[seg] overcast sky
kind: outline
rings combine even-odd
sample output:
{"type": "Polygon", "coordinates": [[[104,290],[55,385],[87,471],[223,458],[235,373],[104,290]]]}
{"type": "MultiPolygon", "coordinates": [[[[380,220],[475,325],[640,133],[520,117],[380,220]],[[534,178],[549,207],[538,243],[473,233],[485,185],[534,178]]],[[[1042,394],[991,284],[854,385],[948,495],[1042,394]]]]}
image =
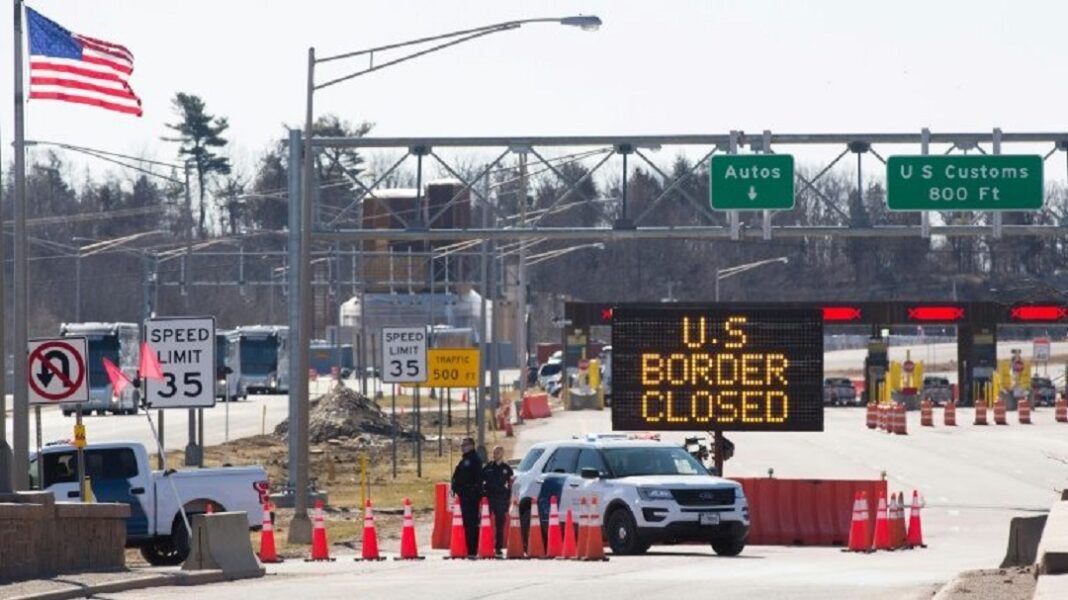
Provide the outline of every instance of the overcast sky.
{"type": "MultiPolygon", "coordinates": [[[[29,5],[73,31],[125,44],[137,57],[132,84],[144,101],[145,116],[141,119],[55,102],[33,101],[28,108],[27,136],[170,159],[174,149],[158,140],[173,117],[169,100],[178,90],[200,94],[212,112],[229,117],[236,161],[248,167],[270,141],[284,135],[283,125],[302,121],[307,47],[331,54],[511,19],[584,13],[600,15],[605,25],[595,34],[550,24],[498,34],[331,88],[317,94],[317,113],[334,112],[350,119],[375,121],[375,135],[431,135],[720,133],[732,129],[786,132],[915,131],[926,125],[936,131],[986,131],[997,125],[1008,131],[1068,130],[1064,117],[1068,88],[1063,30],[1068,18],[1068,1],[900,0],[879,2],[848,0],[587,0],[583,1],[445,0],[274,1],[270,0],[37,0],[29,5]]],[[[10,100],[0,102],[5,163],[9,158],[12,111],[10,100]]],[[[8,53],[0,74],[5,98],[11,98],[12,62],[8,53]]],[[[5,10],[1,37],[10,49],[11,10],[5,10]]],[[[324,75],[359,69],[365,64],[358,60],[324,75]]]]}

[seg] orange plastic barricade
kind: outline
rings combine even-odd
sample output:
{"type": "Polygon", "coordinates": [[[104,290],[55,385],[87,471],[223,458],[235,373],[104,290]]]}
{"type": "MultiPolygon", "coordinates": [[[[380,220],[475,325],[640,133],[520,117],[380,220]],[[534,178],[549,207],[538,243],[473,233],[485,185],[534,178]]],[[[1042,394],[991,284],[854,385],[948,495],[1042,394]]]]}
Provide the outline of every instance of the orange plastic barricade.
{"type": "Polygon", "coordinates": [[[789,545],[844,546],[848,543],[854,505],[858,493],[864,492],[869,503],[869,533],[875,531],[876,504],[880,493],[887,495],[887,482],[882,480],[824,480],[757,478],[734,478],[742,485],[749,504],[751,523],[748,543],[752,545],[789,545]]]}
{"type": "Polygon", "coordinates": [[[944,411],[944,426],[956,426],[956,404],[954,400],[950,400],[945,404],[944,411]]]}
{"type": "Polygon", "coordinates": [[[551,416],[551,410],[549,406],[548,394],[544,393],[530,394],[523,397],[521,415],[522,419],[529,419],[546,418],[551,416]]]}
{"type": "Polygon", "coordinates": [[[448,550],[450,546],[451,511],[449,505],[449,488],[450,484],[447,482],[439,482],[435,484],[435,511],[431,542],[432,549],[441,549],[448,550]]]}

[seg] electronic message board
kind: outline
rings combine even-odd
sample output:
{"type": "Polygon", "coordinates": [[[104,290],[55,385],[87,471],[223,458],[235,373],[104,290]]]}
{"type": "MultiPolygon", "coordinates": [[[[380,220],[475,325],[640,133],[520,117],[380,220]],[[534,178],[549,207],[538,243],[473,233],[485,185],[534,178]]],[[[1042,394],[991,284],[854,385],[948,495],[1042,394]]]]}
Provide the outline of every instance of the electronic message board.
{"type": "Polygon", "coordinates": [[[819,309],[752,308],[718,305],[711,307],[629,307],[621,304],[613,313],[612,420],[614,430],[822,431],[823,315],[819,309]]]}

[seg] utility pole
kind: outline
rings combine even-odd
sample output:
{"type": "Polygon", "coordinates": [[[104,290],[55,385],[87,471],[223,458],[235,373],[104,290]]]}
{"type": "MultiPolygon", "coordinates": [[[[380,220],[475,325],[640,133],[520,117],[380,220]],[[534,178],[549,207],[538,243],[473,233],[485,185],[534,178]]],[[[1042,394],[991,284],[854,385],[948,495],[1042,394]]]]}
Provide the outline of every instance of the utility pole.
{"type": "MultiPolygon", "coordinates": [[[[524,242],[520,242],[518,250],[518,274],[516,333],[515,337],[519,360],[520,378],[519,385],[520,399],[525,392],[527,387],[527,372],[529,358],[527,332],[527,314],[528,310],[526,250],[528,245],[524,242]]],[[[528,187],[527,174],[527,153],[522,151],[518,154],[519,168],[519,182],[518,199],[521,218],[520,223],[523,228],[527,226],[526,217],[528,187]]]]}
{"type": "Polygon", "coordinates": [[[14,295],[12,320],[14,325],[13,351],[14,367],[13,454],[12,462],[14,486],[17,490],[29,490],[29,404],[27,374],[27,354],[29,313],[28,266],[26,220],[25,133],[24,135],[25,109],[23,62],[23,0],[14,0],[14,105],[15,121],[14,144],[14,169],[15,173],[13,214],[14,220],[14,295]]]}
{"type": "MultiPolygon", "coordinates": [[[[477,433],[476,448],[485,448],[485,372],[488,366],[489,348],[487,337],[488,330],[487,321],[488,317],[487,313],[488,307],[487,297],[489,293],[488,260],[489,243],[487,239],[483,239],[480,245],[481,252],[480,269],[481,273],[480,298],[479,338],[481,347],[480,366],[478,381],[479,388],[476,392],[476,419],[477,433]]],[[[488,179],[484,178],[482,198],[481,225],[484,230],[488,226],[488,206],[489,184],[488,179]]]]}
{"type": "Polygon", "coordinates": [[[297,497],[307,494],[307,490],[298,490],[296,474],[299,470],[298,464],[299,448],[300,398],[298,380],[307,377],[306,373],[302,374],[294,367],[293,354],[300,342],[302,329],[300,297],[300,272],[303,266],[300,260],[301,226],[301,169],[302,143],[300,130],[289,130],[288,182],[288,223],[287,272],[288,298],[287,307],[289,327],[289,343],[291,350],[288,399],[288,412],[290,427],[288,435],[288,473],[286,491],[294,495],[294,504],[297,497]]]}

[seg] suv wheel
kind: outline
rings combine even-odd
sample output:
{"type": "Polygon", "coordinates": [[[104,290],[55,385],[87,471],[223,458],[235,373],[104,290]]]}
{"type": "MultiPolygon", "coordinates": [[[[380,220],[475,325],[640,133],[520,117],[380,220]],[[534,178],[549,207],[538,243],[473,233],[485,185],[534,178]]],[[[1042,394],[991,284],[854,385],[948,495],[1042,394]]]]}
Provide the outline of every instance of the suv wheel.
{"type": "Polygon", "coordinates": [[[745,546],[745,538],[730,537],[713,540],[711,545],[716,554],[722,556],[736,556],[741,553],[745,546]]]}
{"type": "Polygon", "coordinates": [[[623,555],[635,555],[645,553],[651,544],[640,541],[638,534],[637,525],[628,510],[620,508],[614,511],[609,515],[606,525],[609,546],[614,554],[623,555]]]}

